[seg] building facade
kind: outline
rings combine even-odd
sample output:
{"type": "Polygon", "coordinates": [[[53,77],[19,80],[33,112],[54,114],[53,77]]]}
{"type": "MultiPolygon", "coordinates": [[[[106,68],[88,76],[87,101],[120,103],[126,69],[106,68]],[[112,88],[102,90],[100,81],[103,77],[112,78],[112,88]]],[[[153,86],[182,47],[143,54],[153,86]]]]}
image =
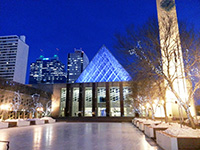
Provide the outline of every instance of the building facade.
{"type": "Polygon", "coordinates": [[[25,36],[21,36],[19,37],[16,35],[11,35],[7,36],[0,36],[0,77],[5,79],[8,80],[14,81],[20,83],[25,84],[27,68],[28,55],[29,47],[25,42],[25,36]]]}
{"type": "Polygon", "coordinates": [[[42,107],[45,114],[45,115],[49,115],[51,111],[51,97],[52,93],[37,89],[33,87],[12,81],[1,79],[0,80],[0,107],[1,105],[0,114],[0,118],[4,117],[4,119],[9,118],[15,118],[14,114],[18,113],[18,117],[22,118],[26,116],[26,118],[30,118],[29,114],[33,114],[37,112],[37,108],[42,107]],[[5,115],[4,111],[3,106],[6,106],[7,116],[3,116],[5,115]]]}
{"type": "Polygon", "coordinates": [[[53,111],[52,114],[56,117],[68,117],[66,116],[75,117],[79,116],[90,117],[90,116],[97,117],[111,117],[132,116],[134,115],[132,101],[131,97],[129,96],[131,93],[131,89],[129,83],[132,80],[129,74],[115,58],[107,48],[104,45],[98,52],[92,60],[75,82],[76,83],[69,83],[65,85],[53,85],[55,86],[52,97],[52,107],[53,111]]]}
{"type": "Polygon", "coordinates": [[[86,67],[89,63],[89,60],[86,54],[80,49],[75,49],[75,52],[74,53],[70,53],[68,54],[67,69],[67,82],[70,83],[74,83],[86,67]]]}
{"type": "Polygon", "coordinates": [[[30,68],[30,72],[29,83],[32,84],[44,83],[45,84],[63,83],[66,83],[66,77],[65,66],[59,59],[57,55],[55,55],[51,58],[43,58],[45,57],[41,55],[36,61],[36,62],[31,63],[30,68]]]}
{"type": "Polygon", "coordinates": [[[79,116],[90,117],[112,117],[133,116],[134,114],[132,105],[130,105],[131,98],[129,96],[131,93],[131,89],[128,82],[100,82],[96,83],[81,83],[67,84],[67,88],[61,88],[60,106],[59,109],[59,116],[63,117],[66,116],[70,116],[75,117],[79,116]]]}

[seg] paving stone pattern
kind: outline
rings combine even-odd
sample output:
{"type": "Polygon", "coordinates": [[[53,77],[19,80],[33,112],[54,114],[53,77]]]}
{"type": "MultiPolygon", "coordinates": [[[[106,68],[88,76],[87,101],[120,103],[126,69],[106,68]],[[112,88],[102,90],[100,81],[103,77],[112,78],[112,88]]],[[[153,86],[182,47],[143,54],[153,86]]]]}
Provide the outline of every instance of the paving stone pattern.
{"type": "MultiPolygon", "coordinates": [[[[19,127],[4,129],[0,129],[0,141],[10,141],[10,150],[161,150],[152,139],[148,138],[140,131],[130,123],[70,123],[63,122],[59,123],[41,125],[37,125],[25,127],[19,127]]],[[[0,142],[0,150],[6,150],[6,144],[0,142]]]]}

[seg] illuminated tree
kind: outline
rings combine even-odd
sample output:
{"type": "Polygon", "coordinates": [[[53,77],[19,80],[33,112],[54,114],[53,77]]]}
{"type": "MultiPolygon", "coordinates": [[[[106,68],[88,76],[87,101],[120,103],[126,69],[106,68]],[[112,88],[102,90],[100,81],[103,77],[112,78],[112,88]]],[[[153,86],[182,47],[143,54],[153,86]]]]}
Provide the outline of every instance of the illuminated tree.
{"type": "Polygon", "coordinates": [[[178,39],[180,34],[174,36],[173,27],[173,20],[169,15],[168,21],[163,21],[163,31],[165,31],[165,35],[160,39],[159,35],[159,31],[156,19],[149,19],[147,23],[146,22],[144,26],[136,28],[133,26],[127,28],[126,35],[116,34],[117,44],[115,47],[120,51],[120,54],[123,54],[123,61],[126,66],[133,74],[135,80],[138,80],[138,75],[140,79],[141,78],[147,78],[151,77],[154,79],[156,85],[159,87],[160,95],[164,101],[164,108],[166,109],[166,90],[170,90],[174,95],[175,98],[174,103],[178,103],[185,111],[190,122],[192,127],[195,128],[193,117],[190,111],[190,106],[193,99],[195,93],[199,88],[200,84],[199,75],[200,66],[199,61],[200,56],[199,45],[199,36],[195,33],[193,28],[184,24],[180,24],[180,32],[181,44],[178,39]],[[176,50],[178,46],[178,48],[182,47],[185,68],[184,72],[187,83],[188,95],[184,100],[181,95],[175,90],[174,83],[179,79],[183,78],[183,76],[177,75],[176,65],[179,66],[177,59],[180,59],[182,57],[176,50]],[[175,66],[175,70],[172,75],[170,72],[172,61],[175,66]],[[161,40],[164,48],[161,54],[161,49],[160,42],[161,40]],[[164,64],[167,70],[163,70],[163,66],[164,64]],[[171,40],[172,34],[174,38],[171,40]],[[164,54],[165,59],[162,58],[164,54]]]}
{"type": "Polygon", "coordinates": [[[18,92],[14,92],[14,97],[11,104],[11,108],[14,112],[14,117],[16,120],[18,116],[19,117],[18,115],[17,117],[17,112],[20,108],[21,104],[21,97],[19,91],[18,92]]]}

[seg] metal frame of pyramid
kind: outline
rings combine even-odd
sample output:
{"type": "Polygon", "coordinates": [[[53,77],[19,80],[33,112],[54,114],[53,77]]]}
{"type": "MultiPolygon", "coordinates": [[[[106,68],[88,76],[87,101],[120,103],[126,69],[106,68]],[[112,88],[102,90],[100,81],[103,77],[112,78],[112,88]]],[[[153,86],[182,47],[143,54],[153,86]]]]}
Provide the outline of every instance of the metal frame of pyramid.
{"type": "Polygon", "coordinates": [[[125,81],[129,81],[131,80],[131,76],[129,74],[117,60],[105,46],[102,46],[98,52],[95,56],[82,73],[75,82],[77,83],[96,82],[116,82],[125,81]]]}

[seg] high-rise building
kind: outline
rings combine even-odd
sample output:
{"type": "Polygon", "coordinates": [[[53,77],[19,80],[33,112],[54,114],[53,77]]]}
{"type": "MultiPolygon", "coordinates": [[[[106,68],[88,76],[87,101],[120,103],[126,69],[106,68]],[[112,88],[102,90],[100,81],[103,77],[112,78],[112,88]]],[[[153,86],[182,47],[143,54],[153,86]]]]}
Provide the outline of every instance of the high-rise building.
{"type": "Polygon", "coordinates": [[[16,35],[10,35],[8,36],[0,36],[0,77],[5,79],[14,81],[20,83],[25,84],[27,67],[28,55],[29,47],[25,42],[25,36],[21,36],[19,37],[16,35]]]}
{"type": "Polygon", "coordinates": [[[75,52],[73,53],[69,53],[68,55],[67,72],[67,82],[70,83],[74,83],[79,76],[83,71],[89,63],[89,60],[86,54],[80,49],[75,49],[75,52]]]}
{"type": "Polygon", "coordinates": [[[51,58],[43,58],[45,57],[41,55],[36,61],[36,62],[31,63],[30,67],[30,71],[29,84],[45,83],[46,84],[63,83],[67,82],[66,81],[66,77],[65,66],[59,59],[57,55],[53,55],[55,56],[51,58]]]}

